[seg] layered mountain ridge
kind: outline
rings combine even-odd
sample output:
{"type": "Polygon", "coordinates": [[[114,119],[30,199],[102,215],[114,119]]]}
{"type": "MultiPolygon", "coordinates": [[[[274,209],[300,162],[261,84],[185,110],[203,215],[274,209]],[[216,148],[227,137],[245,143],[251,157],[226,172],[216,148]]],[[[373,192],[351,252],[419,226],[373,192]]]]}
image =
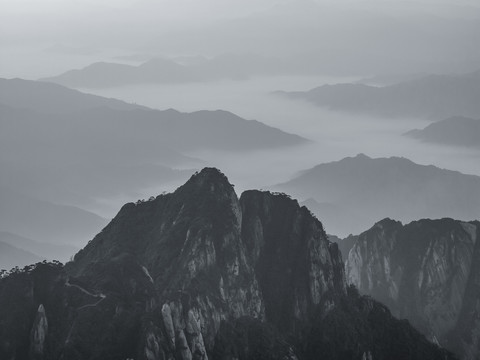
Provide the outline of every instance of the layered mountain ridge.
{"type": "Polygon", "coordinates": [[[9,232],[44,242],[70,243],[80,248],[106,224],[105,217],[110,219],[120,204],[131,199],[145,197],[152,187],[170,189],[186,181],[192,172],[212,160],[206,153],[245,154],[255,151],[307,144],[308,140],[254,120],[247,120],[227,111],[199,111],[185,113],[174,110],[157,110],[118,100],[92,95],[51,83],[18,79],[0,79],[0,230],[9,232]],[[64,221],[52,221],[50,214],[61,216],[64,221]],[[81,219],[77,213],[80,209],[87,210],[81,219]],[[45,201],[53,204],[47,212],[45,201]],[[196,156],[203,152],[201,159],[196,156]],[[74,221],[81,222],[79,227],[74,221]]]}
{"type": "Polygon", "coordinates": [[[423,141],[428,142],[453,146],[458,146],[470,148],[480,148],[480,119],[473,119],[465,117],[452,117],[440,121],[434,122],[423,129],[416,129],[408,131],[404,135],[423,141]]]}
{"type": "Polygon", "coordinates": [[[446,118],[460,116],[478,118],[480,114],[480,108],[477,100],[480,89],[480,70],[468,74],[452,75],[430,75],[382,87],[371,86],[362,84],[348,83],[321,86],[308,91],[286,92],[277,92],[278,94],[285,95],[293,99],[301,99],[337,111],[343,111],[389,118],[401,117],[446,118]]]}
{"type": "Polygon", "coordinates": [[[205,168],[173,193],[161,195],[151,201],[126,204],[109,224],[66,266],[45,263],[11,274],[0,281],[0,358],[25,359],[212,359],[311,359],[321,357],[332,359],[453,359],[449,353],[430,343],[407,323],[396,320],[383,305],[362,297],[346,284],[343,261],[337,245],[328,241],[322,225],[307,209],[285,195],[247,190],[239,199],[225,175],[213,168],[205,168]]]}
{"type": "Polygon", "coordinates": [[[475,220],[480,212],[480,177],[440,168],[432,165],[421,165],[401,157],[379,158],[371,158],[363,154],[352,157],[348,157],[338,161],[318,165],[302,172],[296,177],[285,183],[277,185],[273,189],[290,194],[301,200],[321,219],[329,232],[342,237],[352,234],[359,234],[379,220],[387,217],[405,222],[426,218],[441,218],[448,217],[456,219],[475,220]]]}

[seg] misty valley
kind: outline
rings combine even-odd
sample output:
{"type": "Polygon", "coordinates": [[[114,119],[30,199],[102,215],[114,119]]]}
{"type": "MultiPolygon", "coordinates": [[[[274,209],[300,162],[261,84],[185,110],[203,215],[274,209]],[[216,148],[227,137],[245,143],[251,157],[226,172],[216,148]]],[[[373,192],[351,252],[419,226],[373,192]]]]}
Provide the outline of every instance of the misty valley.
{"type": "Polygon", "coordinates": [[[192,0],[171,1],[101,0],[97,6],[69,1],[47,0],[42,8],[31,0],[8,5],[0,18],[7,32],[1,32],[0,87],[0,360],[164,360],[331,359],[335,360],[480,359],[480,93],[480,7],[474,0],[444,1],[359,0],[245,1],[243,5],[207,0],[202,5],[192,0]]]}

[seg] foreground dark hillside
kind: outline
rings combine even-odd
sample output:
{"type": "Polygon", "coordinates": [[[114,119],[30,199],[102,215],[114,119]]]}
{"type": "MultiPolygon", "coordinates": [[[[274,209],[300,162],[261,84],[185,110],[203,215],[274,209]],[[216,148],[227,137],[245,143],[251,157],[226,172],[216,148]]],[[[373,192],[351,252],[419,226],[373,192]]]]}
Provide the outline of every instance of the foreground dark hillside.
{"type": "Polygon", "coordinates": [[[191,177],[188,182],[173,193],[159,196],[151,201],[126,204],[112,221],[66,266],[45,263],[10,275],[0,281],[0,359],[30,359],[227,359],[453,359],[452,355],[429,342],[406,322],[395,319],[386,307],[346,286],[343,261],[337,245],[328,241],[322,225],[309,211],[287,196],[249,190],[238,199],[226,177],[216,169],[208,168],[191,177]]]}

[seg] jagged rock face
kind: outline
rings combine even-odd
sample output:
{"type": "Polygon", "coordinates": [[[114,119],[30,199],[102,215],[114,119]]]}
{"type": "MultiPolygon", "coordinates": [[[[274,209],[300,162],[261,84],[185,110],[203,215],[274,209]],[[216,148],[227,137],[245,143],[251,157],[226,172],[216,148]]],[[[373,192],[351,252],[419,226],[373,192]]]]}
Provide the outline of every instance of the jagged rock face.
{"type": "MultiPolygon", "coordinates": [[[[464,358],[468,358],[456,343],[459,341],[454,330],[458,328],[460,316],[465,310],[466,299],[470,297],[471,289],[475,282],[473,272],[479,265],[475,264],[480,261],[477,242],[480,227],[478,222],[462,222],[449,219],[416,221],[404,226],[401,223],[386,219],[360,235],[350,252],[345,267],[348,282],[357,286],[361,293],[367,294],[386,304],[396,316],[410,320],[412,324],[433,340],[454,350],[464,358]]],[[[474,352],[478,357],[478,345],[474,352]]]]}
{"type": "Polygon", "coordinates": [[[241,201],[244,217],[242,230],[249,255],[254,259],[260,285],[265,303],[267,319],[281,329],[290,329],[299,321],[306,321],[310,316],[324,295],[330,292],[341,294],[346,292],[346,286],[343,265],[338,247],[328,241],[321,223],[313,219],[311,213],[304,207],[300,208],[295,200],[257,191],[249,191],[242,194],[241,201]]]}
{"type": "Polygon", "coordinates": [[[396,245],[396,237],[398,230],[402,227],[401,223],[387,219],[382,222],[378,223],[367,233],[361,234],[350,251],[345,266],[346,270],[347,282],[356,286],[361,292],[370,294],[384,303],[388,305],[398,300],[398,289],[404,267],[391,269],[393,247],[396,245]]]}
{"type": "MultiPolygon", "coordinates": [[[[21,360],[34,358],[28,349],[38,349],[41,343],[43,359],[77,360],[92,359],[112,360],[121,359],[151,360],[170,359],[258,359],[262,358],[311,359],[320,357],[329,349],[330,336],[322,324],[324,319],[346,331],[348,338],[356,339],[356,330],[348,326],[349,317],[336,308],[344,301],[350,313],[359,306],[365,309],[355,314],[358,323],[364,324],[365,335],[372,329],[368,318],[375,307],[362,305],[366,300],[356,297],[348,301],[343,263],[337,246],[327,240],[321,223],[295,201],[285,196],[255,191],[245,192],[240,201],[225,176],[215,169],[204,169],[172,194],[162,195],[151,201],[125,205],[114,220],[63,268],[43,265],[24,273],[12,275],[0,281],[0,358],[21,360]],[[48,320],[48,334],[45,324],[47,320],[37,311],[41,303],[48,320]],[[322,338],[324,346],[309,348],[322,338]],[[14,314],[23,313],[16,320],[8,314],[13,310],[14,314]]],[[[345,349],[333,350],[334,359],[360,358],[364,352],[372,351],[373,358],[383,352],[371,350],[373,340],[363,335],[357,344],[353,339],[345,349]]],[[[451,358],[445,352],[404,330],[399,330],[398,338],[421,348],[422,359],[451,358]]],[[[393,319],[383,312],[378,317],[390,329],[404,329],[393,319]]],[[[392,335],[390,330],[384,330],[385,337],[392,335]]]]}

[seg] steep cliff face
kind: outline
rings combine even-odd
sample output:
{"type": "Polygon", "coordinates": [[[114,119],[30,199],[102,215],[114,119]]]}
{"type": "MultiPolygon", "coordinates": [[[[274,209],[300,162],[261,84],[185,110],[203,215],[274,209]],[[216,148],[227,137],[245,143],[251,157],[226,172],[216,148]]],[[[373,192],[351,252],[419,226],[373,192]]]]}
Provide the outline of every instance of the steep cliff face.
{"type": "Polygon", "coordinates": [[[349,253],[346,268],[347,282],[355,285],[362,293],[367,294],[386,304],[396,316],[407,319],[432,340],[452,349],[464,358],[474,358],[478,355],[478,336],[475,336],[477,325],[465,315],[467,307],[469,315],[474,312],[479,293],[475,288],[477,280],[476,273],[480,263],[480,255],[477,242],[480,227],[478,222],[462,222],[449,219],[416,221],[404,226],[401,223],[385,219],[360,235],[349,253]],[[460,341],[457,329],[470,334],[460,341]],[[474,357],[467,355],[466,349],[474,346],[474,357]]]}
{"type": "Polygon", "coordinates": [[[346,286],[342,260],[337,245],[328,241],[321,223],[304,207],[300,208],[297,201],[285,197],[257,191],[248,191],[242,194],[241,201],[244,217],[242,230],[249,255],[254,261],[267,312],[267,319],[281,330],[294,328],[296,322],[305,322],[311,316],[313,311],[326,293],[345,294],[346,286]]]}
{"type": "Polygon", "coordinates": [[[343,264],[338,247],[327,240],[321,223],[306,209],[284,195],[249,190],[239,199],[225,176],[216,169],[207,168],[196,174],[184,185],[171,194],[162,195],[150,201],[124,205],[116,218],[64,267],[45,264],[0,280],[0,342],[0,357],[8,359],[126,359],[148,360],[171,359],[254,359],[259,358],[314,359],[327,353],[338,359],[361,358],[364,353],[379,359],[385,358],[386,348],[383,344],[394,335],[400,342],[389,342],[393,354],[404,343],[418,347],[421,355],[410,358],[427,359],[450,358],[449,354],[429,343],[411,328],[392,318],[386,309],[378,311],[378,304],[347,291],[343,264]],[[329,327],[351,340],[338,349],[330,350],[332,337],[329,327]],[[368,336],[373,329],[372,316],[382,324],[382,335],[368,336]],[[352,315],[362,328],[348,326],[352,315]],[[24,314],[15,320],[8,313],[13,311],[24,314]]]}

